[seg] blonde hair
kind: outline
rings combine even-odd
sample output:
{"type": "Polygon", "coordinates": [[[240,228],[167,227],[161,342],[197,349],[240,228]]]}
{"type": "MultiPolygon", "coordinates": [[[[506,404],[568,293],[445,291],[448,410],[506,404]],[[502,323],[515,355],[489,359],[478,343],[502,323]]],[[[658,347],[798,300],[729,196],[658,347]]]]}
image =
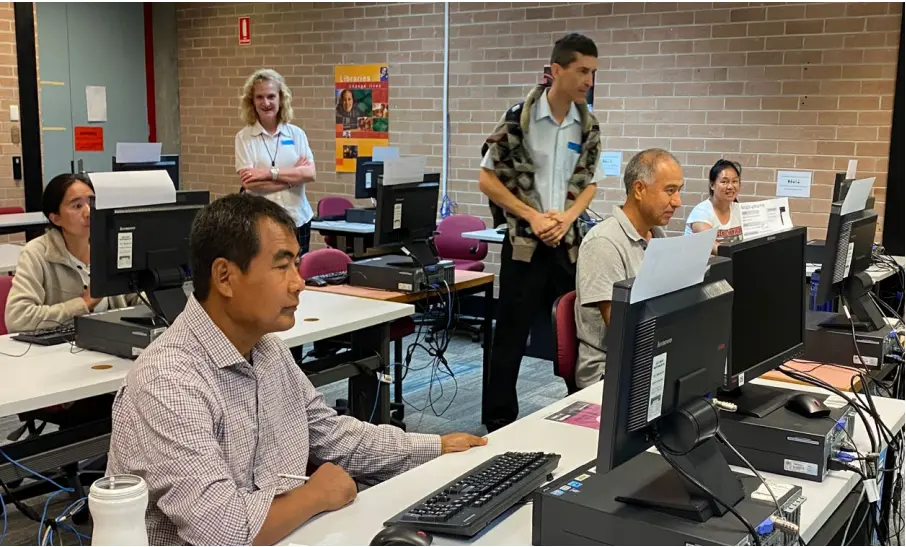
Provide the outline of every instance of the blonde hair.
{"type": "Polygon", "coordinates": [[[263,82],[273,82],[277,85],[280,96],[280,104],[277,116],[278,123],[291,123],[293,116],[293,110],[291,104],[292,94],[283,77],[274,70],[261,68],[255,71],[246,81],[243,87],[240,109],[241,118],[249,125],[253,125],[259,120],[254,104],[254,88],[256,84],[263,82]]]}

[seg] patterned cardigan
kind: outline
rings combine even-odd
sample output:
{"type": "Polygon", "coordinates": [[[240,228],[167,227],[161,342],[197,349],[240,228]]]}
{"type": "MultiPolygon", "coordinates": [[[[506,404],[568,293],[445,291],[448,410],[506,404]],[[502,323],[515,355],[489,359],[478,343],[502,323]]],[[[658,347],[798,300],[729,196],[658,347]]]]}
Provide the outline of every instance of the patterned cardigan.
{"type": "MultiPolygon", "coordinates": [[[[482,157],[490,150],[495,173],[504,186],[523,202],[539,212],[543,212],[534,180],[535,171],[530,152],[523,142],[528,134],[533,105],[542,95],[546,87],[539,84],[530,92],[525,101],[507,110],[482,149],[482,157]]],[[[582,139],[580,153],[574,172],[568,181],[567,197],[563,210],[568,209],[593,178],[600,157],[600,131],[598,121],[587,108],[579,108],[582,127],[582,139]]],[[[510,241],[513,247],[513,260],[529,262],[540,240],[534,235],[528,222],[505,211],[497,204],[489,202],[495,225],[506,222],[510,241]]],[[[566,233],[562,241],[566,246],[571,263],[576,263],[582,233],[576,221],[566,233]]]]}

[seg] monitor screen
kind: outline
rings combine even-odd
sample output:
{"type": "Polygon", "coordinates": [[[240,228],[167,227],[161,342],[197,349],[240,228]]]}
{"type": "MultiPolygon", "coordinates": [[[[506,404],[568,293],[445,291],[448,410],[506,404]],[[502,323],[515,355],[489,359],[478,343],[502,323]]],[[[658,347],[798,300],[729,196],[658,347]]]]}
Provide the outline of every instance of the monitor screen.
{"type": "Polygon", "coordinates": [[[732,285],[734,292],[731,344],[728,366],[729,375],[735,376],[761,366],[769,370],[781,365],[790,351],[803,344],[805,313],[804,253],[806,232],[800,228],[793,234],[782,234],[773,238],[767,237],[752,241],[731,254],[732,264],[732,285]]]}

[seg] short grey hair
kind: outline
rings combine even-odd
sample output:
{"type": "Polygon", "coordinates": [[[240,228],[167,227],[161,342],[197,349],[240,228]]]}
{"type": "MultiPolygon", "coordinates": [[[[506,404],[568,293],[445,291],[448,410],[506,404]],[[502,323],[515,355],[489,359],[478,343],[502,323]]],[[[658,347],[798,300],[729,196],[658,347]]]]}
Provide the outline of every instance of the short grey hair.
{"type": "Polygon", "coordinates": [[[660,162],[666,160],[671,160],[680,166],[680,163],[674,155],[667,151],[659,148],[652,148],[640,152],[631,158],[624,172],[623,178],[626,194],[629,195],[632,189],[632,185],[636,180],[640,180],[648,184],[652,184],[654,180],[655,171],[660,162]]]}

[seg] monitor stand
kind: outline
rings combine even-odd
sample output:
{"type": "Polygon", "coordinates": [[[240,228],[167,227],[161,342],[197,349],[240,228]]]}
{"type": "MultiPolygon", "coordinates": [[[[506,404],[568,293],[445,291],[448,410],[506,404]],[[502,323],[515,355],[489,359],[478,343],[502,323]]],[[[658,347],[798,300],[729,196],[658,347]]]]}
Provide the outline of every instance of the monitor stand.
{"type": "Polygon", "coordinates": [[[738,408],[736,413],[757,418],[764,418],[786,404],[790,397],[788,390],[750,383],[727,391],[719,390],[719,399],[736,404],[738,408]]]}
{"type": "MultiPolygon", "coordinates": [[[[706,522],[712,517],[724,515],[728,510],[710,498],[704,497],[701,491],[682,477],[674,468],[668,467],[660,474],[631,494],[616,496],[617,501],[649,508],[678,517],[699,522],[706,522]]],[[[730,468],[719,448],[718,443],[713,437],[698,445],[685,455],[669,457],[688,474],[705,486],[719,498],[734,506],[746,497],[740,480],[730,468]]],[[[650,457],[646,452],[635,458],[645,458],[650,457]]]]}
{"type": "Polygon", "coordinates": [[[182,286],[166,288],[146,292],[153,315],[133,316],[125,316],[120,320],[148,327],[166,327],[172,324],[185,307],[188,299],[182,286]]]}
{"type": "Polygon", "coordinates": [[[848,306],[852,321],[843,313],[839,313],[820,323],[819,326],[830,329],[854,330],[864,332],[872,332],[883,328],[888,325],[878,306],[872,299],[870,293],[874,282],[866,272],[860,272],[844,282],[842,296],[848,306]]]}
{"type": "MultiPolygon", "coordinates": [[[[438,258],[434,250],[429,242],[425,240],[418,240],[405,243],[401,248],[405,254],[412,257],[416,265],[423,267],[436,265],[438,262],[438,258]]],[[[411,262],[404,265],[412,266],[411,262]]]]}

